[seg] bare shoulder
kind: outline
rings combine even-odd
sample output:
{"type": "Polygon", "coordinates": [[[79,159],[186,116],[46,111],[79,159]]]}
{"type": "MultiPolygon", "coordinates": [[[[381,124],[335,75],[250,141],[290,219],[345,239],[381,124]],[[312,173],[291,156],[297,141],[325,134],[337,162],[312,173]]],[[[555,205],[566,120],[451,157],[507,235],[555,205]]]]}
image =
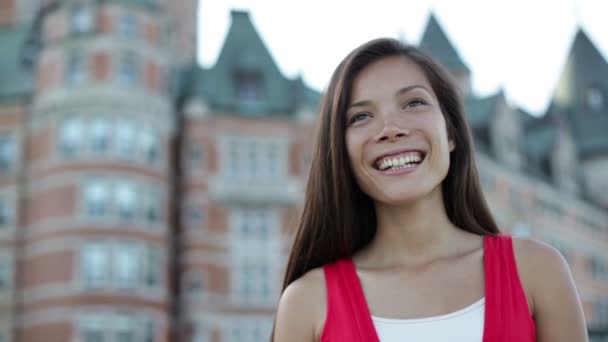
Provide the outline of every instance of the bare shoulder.
{"type": "Polygon", "coordinates": [[[513,249],[521,281],[531,306],[537,328],[538,341],[585,341],[586,332],[581,302],[568,264],[565,259],[557,249],[544,242],[528,238],[521,238],[513,237],[513,249]]]}
{"type": "Polygon", "coordinates": [[[324,323],[326,307],[326,294],[324,273],[322,268],[316,268],[311,270],[288,286],[283,292],[279,301],[275,327],[275,336],[274,341],[278,342],[285,341],[317,341],[324,323]]]}
{"type": "Polygon", "coordinates": [[[534,294],[542,290],[547,284],[547,277],[560,277],[569,276],[569,269],[567,263],[562,255],[557,249],[546,243],[531,238],[513,237],[513,249],[520,278],[525,291],[531,305],[531,312],[535,311],[535,305],[534,294]]]}
{"type": "Polygon", "coordinates": [[[563,272],[568,271],[568,265],[565,259],[557,249],[546,243],[535,239],[518,237],[513,237],[513,248],[518,267],[521,265],[522,270],[533,269],[535,274],[541,273],[545,272],[541,269],[537,269],[536,266],[544,266],[547,268],[546,272],[563,272]]]}

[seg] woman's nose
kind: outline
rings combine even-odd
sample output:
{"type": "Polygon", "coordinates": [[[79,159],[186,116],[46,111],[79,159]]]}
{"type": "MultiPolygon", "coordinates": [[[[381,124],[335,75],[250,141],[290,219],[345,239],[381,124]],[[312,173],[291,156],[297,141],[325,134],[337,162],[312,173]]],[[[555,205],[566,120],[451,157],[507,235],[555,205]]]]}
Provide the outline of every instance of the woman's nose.
{"type": "Polygon", "coordinates": [[[382,130],[378,135],[376,139],[379,142],[392,142],[398,140],[411,134],[409,129],[396,124],[394,121],[385,121],[382,130]]]}

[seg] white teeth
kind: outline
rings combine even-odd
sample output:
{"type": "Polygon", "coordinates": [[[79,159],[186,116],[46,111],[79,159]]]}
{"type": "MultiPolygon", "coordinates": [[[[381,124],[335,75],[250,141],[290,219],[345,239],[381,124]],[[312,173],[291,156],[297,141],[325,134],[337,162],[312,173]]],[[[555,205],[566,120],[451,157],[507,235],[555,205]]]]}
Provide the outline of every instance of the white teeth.
{"type": "Polygon", "coordinates": [[[422,161],[422,156],[420,152],[407,153],[408,154],[397,157],[389,157],[383,160],[379,163],[377,167],[381,170],[386,170],[390,168],[396,169],[403,168],[408,168],[416,166],[416,164],[422,161]]]}

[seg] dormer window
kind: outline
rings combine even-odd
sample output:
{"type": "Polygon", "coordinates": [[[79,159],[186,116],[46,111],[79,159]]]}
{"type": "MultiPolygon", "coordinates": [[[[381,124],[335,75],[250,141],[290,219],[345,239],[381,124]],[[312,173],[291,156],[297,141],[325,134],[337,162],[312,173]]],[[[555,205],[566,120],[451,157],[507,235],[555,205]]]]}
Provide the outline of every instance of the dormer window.
{"type": "Polygon", "coordinates": [[[249,102],[257,102],[263,100],[264,96],[264,91],[263,87],[262,76],[260,72],[254,71],[238,71],[235,76],[236,90],[239,100],[249,102]]]}
{"type": "Polygon", "coordinates": [[[602,91],[598,88],[596,87],[590,87],[587,91],[586,97],[587,105],[593,110],[601,110],[604,106],[604,95],[602,91]]]}
{"type": "Polygon", "coordinates": [[[93,16],[90,10],[83,6],[77,6],[72,9],[71,18],[71,32],[74,34],[81,34],[88,33],[92,31],[94,25],[93,20],[93,16]]]}

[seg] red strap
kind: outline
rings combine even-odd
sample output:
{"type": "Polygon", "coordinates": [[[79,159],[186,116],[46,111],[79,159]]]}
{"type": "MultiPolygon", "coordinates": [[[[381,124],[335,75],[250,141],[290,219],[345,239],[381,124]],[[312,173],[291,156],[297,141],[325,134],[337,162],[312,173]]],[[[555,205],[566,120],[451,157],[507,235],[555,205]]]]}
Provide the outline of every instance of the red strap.
{"type": "Polygon", "coordinates": [[[512,240],[510,236],[501,235],[497,236],[484,236],[485,298],[484,342],[509,341],[535,342],[535,325],[530,312],[525,294],[519,276],[513,251],[512,240]]]}
{"type": "Polygon", "coordinates": [[[324,271],[326,279],[327,295],[327,313],[325,325],[321,337],[322,342],[350,341],[355,342],[379,342],[371,317],[356,271],[353,261],[350,258],[337,261],[324,267],[324,271]]]}

